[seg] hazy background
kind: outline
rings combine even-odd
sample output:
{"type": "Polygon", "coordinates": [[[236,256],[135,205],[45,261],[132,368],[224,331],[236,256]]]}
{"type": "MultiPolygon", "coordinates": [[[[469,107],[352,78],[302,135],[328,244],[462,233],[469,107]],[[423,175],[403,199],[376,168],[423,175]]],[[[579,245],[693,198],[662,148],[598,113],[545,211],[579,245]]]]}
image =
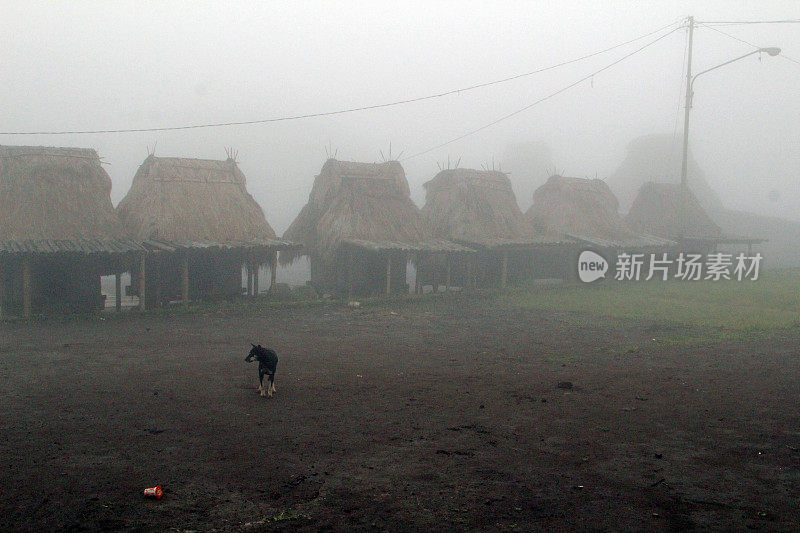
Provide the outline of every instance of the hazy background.
{"type": "MultiPolygon", "coordinates": [[[[590,53],[638,36],[692,14],[700,21],[800,18],[798,1],[675,1],[667,2],[270,2],[0,2],[0,131],[159,127],[222,121],[238,121],[333,110],[421,96],[526,72],[590,53]]],[[[224,147],[236,148],[249,188],[280,235],[301,209],[330,146],[344,159],[379,161],[391,142],[393,155],[404,152],[401,159],[477,128],[569,84],[646,43],[648,39],[572,65],[499,85],[414,104],[331,117],[269,124],[170,132],[49,136],[0,135],[0,143],[94,147],[98,150],[113,181],[112,201],[116,204],[127,192],[136,169],[156,142],[156,155],[225,159],[224,147]]],[[[644,134],[682,135],[684,29],[615,67],[515,117],[461,141],[403,163],[417,204],[424,203],[422,184],[437,172],[437,162],[461,160],[461,166],[500,165],[511,172],[522,208],[527,208],[533,191],[553,169],[577,177],[610,177],[625,159],[627,143],[644,134]]],[[[699,78],[691,126],[692,151],[708,182],[726,207],[800,220],[800,64],[782,58],[752,57],[699,78]]],[[[728,33],[762,46],[780,46],[786,55],[800,61],[800,24],[721,26],[728,33]]],[[[750,47],[703,27],[695,32],[694,72],[750,51],[750,47]]],[[[671,167],[678,182],[680,153],[671,167]]]]}

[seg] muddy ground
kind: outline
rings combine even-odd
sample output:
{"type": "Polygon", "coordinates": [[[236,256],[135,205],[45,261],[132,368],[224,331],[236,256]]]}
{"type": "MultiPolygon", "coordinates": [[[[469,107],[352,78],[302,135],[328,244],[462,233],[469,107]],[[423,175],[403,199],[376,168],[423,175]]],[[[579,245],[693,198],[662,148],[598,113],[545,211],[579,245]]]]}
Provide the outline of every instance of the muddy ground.
{"type": "Polygon", "coordinates": [[[57,319],[0,325],[0,527],[4,530],[314,530],[649,530],[726,529],[797,530],[800,513],[800,333],[783,332],[744,341],[712,341],[698,346],[679,342],[689,331],[646,323],[618,323],[536,311],[503,311],[490,298],[461,296],[351,308],[336,305],[280,309],[212,308],[106,318],[57,319]],[[275,348],[280,356],[274,399],[261,398],[255,391],[257,368],[242,361],[252,340],[275,348]],[[141,490],[159,483],[166,491],[162,501],[144,500],[141,490]]]}

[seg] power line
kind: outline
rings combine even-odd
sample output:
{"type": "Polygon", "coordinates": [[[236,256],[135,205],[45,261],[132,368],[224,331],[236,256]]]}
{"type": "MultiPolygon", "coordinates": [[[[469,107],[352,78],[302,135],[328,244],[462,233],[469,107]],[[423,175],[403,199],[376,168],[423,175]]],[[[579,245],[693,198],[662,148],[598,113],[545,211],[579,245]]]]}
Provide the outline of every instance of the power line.
{"type": "Polygon", "coordinates": [[[615,61],[588,75],[522,108],[501,117],[485,125],[445,142],[433,147],[411,155],[401,159],[405,161],[420,156],[448,145],[463,139],[515,116],[537,105],[558,95],[579,84],[592,78],[596,75],[616,65],[630,57],[649,47],[680,29],[680,27],[672,30],[636,50],[625,55],[615,61]]]}
{"type": "MultiPolygon", "coordinates": [[[[764,47],[762,47],[750,42],[735,36],[712,26],[706,26],[707,28],[730,38],[737,41],[747,45],[756,49],[760,49],[764,47]]],[[[800,65],[800,61],[786,55],[782,51],[779,56],[786,60],[793,62],[800,65]]]]}
{"type": "Polygon", "coordinates": [[[800,19],[787,19],[783,20],[772,20],[750,21],[698,21],[698,23],[706,24],[723,25],[740,25],[763,24],[787,24],[800,23],[800,19]]]}
{"type": "Polygon", "coordinates": [[[747,41],[732,35],[724,31],[704,23],[698,25],[701,26],[705,26],[709,29],[716,32],[735,40],[752,47],[758,49],[763,48],[759,46],[747,41]]]}
{"type": "Polygon", "coordinates": [[[407,104],[448,96],[503,83],[530,76],[581,61],[619,48],[663,31],[681,22],[674,22],[630,40],[615,45],[608,48],[550,66],[501,79],[439,93],[408,99],[379,104],[351,108],[333,111],[295,115],[255,120],[223,122],[167,127],[84,130],[60,131],[32,131],[0,132],[0,135],[62,135],[124,133],[170,131],[259,124],[323,117],[383,108],[407,104]]]}

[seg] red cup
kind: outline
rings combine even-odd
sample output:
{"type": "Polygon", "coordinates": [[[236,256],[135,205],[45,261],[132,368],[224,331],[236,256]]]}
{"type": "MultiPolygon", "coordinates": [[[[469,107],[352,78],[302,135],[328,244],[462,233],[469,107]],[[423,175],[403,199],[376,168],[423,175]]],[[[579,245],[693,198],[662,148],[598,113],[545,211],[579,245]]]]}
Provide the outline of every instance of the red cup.
{"type": "Polygon", "coordinates": [[[151,497],[157,499],[161,499],[163,495],[163,488],[159,485],[151,488],[145,488],[143,494],[147,497],[151,497]]]}

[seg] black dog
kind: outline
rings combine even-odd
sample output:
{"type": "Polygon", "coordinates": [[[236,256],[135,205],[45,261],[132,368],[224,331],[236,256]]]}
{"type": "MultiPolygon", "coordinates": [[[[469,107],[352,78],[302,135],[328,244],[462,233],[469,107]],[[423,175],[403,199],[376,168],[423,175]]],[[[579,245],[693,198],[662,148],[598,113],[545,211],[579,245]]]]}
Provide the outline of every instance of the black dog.
{"type": "Polygon", "coordinates": [[[264,348],[260,345],[252,345],[252,348],[245,360],[246,362],[250,362],[255,358],[259,363],[259,377],[260,385],[258,389],[262,397],[266,395],[271,397],[276,390],[274,383],[275,373],[278,360],[277,354],[271,349],[264,348]],[[266,374],[269,380],[269,384],[266,392],[263,387],[263,379],[266,374]]]}

